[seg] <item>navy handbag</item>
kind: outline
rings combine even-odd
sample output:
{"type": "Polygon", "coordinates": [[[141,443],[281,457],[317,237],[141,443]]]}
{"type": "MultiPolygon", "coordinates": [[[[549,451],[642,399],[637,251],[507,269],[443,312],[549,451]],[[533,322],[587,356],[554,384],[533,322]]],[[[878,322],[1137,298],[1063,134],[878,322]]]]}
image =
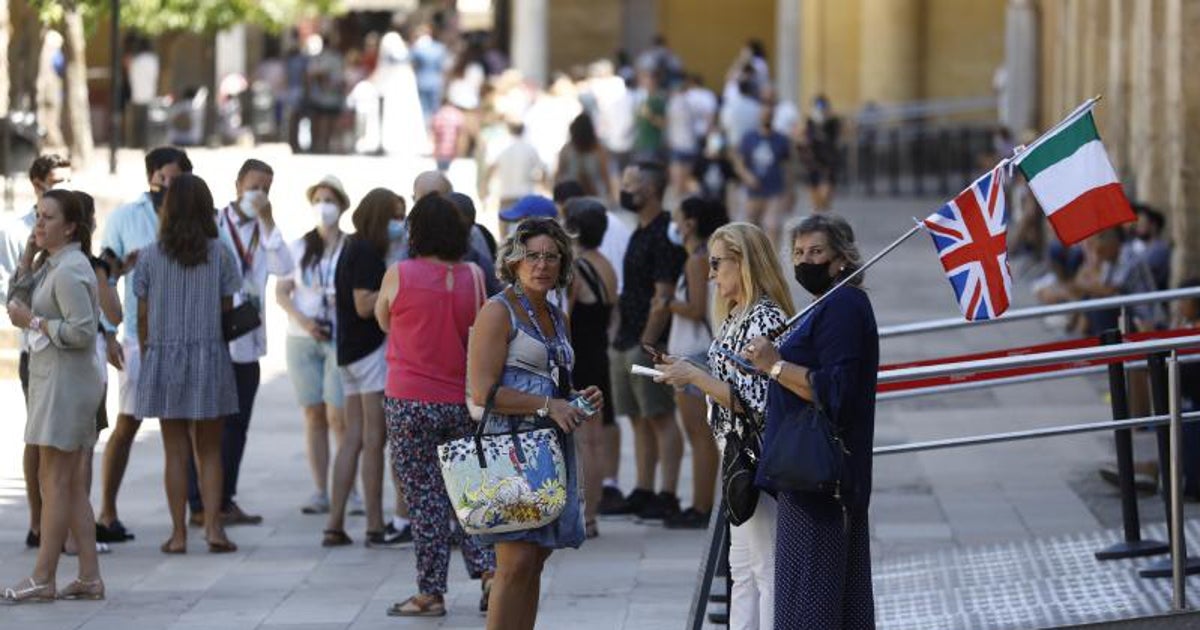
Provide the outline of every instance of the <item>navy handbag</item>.
{"type": "Polygon", "coordinates": [[[761,487],[783,491],[831,494],[839,494],[847,452],[822,405],[815,399],[811,404],[794,396],[787,396],[793,400],[787,412],[774,417],[768,413],[763,440],[763,450],[756,481],[761,487]]]}

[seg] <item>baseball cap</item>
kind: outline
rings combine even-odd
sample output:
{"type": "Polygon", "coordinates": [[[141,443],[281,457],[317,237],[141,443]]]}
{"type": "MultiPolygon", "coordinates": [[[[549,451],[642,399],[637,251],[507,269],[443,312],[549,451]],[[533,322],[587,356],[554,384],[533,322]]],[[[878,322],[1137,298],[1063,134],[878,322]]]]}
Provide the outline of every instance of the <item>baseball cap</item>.
{"type": "Polygon", "coordinates": [[[499,218],[503,220],[513,222],[532,217],[558,217],[557,207],[551,199],[540,195],[528,195],[521,198],[511,206],[499,213],[499,218]]]}

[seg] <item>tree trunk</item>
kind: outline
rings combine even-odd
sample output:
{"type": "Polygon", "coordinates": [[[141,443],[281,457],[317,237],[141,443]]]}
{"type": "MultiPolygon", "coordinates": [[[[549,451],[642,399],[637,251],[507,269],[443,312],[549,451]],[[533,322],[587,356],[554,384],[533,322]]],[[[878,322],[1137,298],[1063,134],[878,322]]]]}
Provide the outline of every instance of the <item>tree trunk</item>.
{"type": "Polygon", "coordinates": [[[69,3],[64,6],[65,50],[67,56],[66,71],[66,107],[69,124],[70,146],[73,165],[77,168],[82,168],[91,161],[94,150],[94,140],[92,132],[90,104],[88,96],[86,46],[82,16],[78,4],[69,3]]]}
{"type": "Polygon", "coordinates": [[[7,116],[10,105],[9,96],[10,86],[8,60],[8,52],[11,28],[8,4],[6,0],[0,0],[0,117],[7,116]]]}
{"type": "Polygon", "coordinates": [[[44,29],[36,13],[26,0],[15,0],[8,3],[9,18],[12,24],[12,38],[8,46],[9,104],[10,109],[24,111],[34,111],[36,106],[36,86],[44,29]]]}

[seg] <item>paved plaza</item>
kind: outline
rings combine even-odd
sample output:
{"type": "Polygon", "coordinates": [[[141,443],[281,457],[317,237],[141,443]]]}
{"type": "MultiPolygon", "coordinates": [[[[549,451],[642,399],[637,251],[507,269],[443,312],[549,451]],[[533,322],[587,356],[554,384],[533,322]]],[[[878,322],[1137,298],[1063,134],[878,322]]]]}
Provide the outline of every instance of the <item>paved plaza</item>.
{"type": "MultiPolygon", "coordinates": [[[[879,627],[897,629],[1038,627],[1164,611],[1169,603],[1169,580],[1140,581],[1130,560],[1101,564],[1091,559],[1094,550],[1116,540],[1120,520],[1116,493],[1097,479],[1096,468],[1111,458],[1111,435],[1093,434],[1018,443],[877,458],[871,517],[879,627]]],[[[120,498],[121,519],[138,537],[100,560],[109,595],[106,602],[0,608],[0,629],[261,629],[478,628],[484,623],[478,611],[479,585],[469,580],[459,560],[452,558],[447,617],[435,621],[386,618],[385,607],[416,592],[412,550],[369,550],[360,545],[330,550],[319,546],[324,517],[300,515],[299,507],[311,492],[299,414],[284,367],[284,315],[273,303],[268,310],[270,340],[242,475],[239,503],[265,516],[264,525],[229,529],[241,550],[225,557],[206,554],[199,530],[193,529],[188,556],[164,556],[157,548],[168,532],[157,422],[143,424],[120,498]]],[[[683,628],[696,579],[704,535],[623,521],[601,521],[601,538],[551,557],[544,579],[538,628],[584,630],[683,628]]],[[[1082,377],[879,404],[877,445],[1105,419],[1108,412],[1103,379],[1082,377]]],[[[301,191],[328,171],[339,175],[354,199],[378,184],[408,195],[419,163],[376,158],[291,156],[283,149],[268,147],[254,154],[275,165],[274,213],[287,237],[298,237],[311,219],[301,191]]],[[[867,283],[881,326],[957,315],[956,305],[928,239],[918,234],[867,274],[867,283]]],[[[22,400],[16,380],[0,381],[0,481],[0,584],[11,584],[29,573],[35,554],[23,546],[27,520],[20,466],[23,424],[22,400]]],[[[884,364],[1056,340],[1061,333],[1050,322],[1030,321],[883,341],[884,364]]],[[[841,199],[837,207],[853,222],[865,254],[877,251],[938,205],[940,200],[841,199]]],[[[102,210],[144,187],[138,153],[123,153],[119,178],[91,172],[76,177],[76,184],[97,194],[102,210]]],[[[209,180],[218,203],[232,195],[234,172],[248,153],[227,149],[190,151],[197,173],[209,180]]],[[[630,431],[626,431],[621,483],[628,490],[634,474],[630,431]]],[[[1162,522],[1164,511],[1155,497],[1141,499],[1143,522],[1162,522]]],[[[1030,306],[1029,277],[1016,274],[1016,306],[1030,306]]],[[[474,186],[473,170],[464,162],[452,172],[457,186],[474,186]]],[[[680,489],[684,506],[690,502],[690,470],[685,464],[680,489]]],[[[346,530],[361,543],[365,522],[352,516],[346,530]]],[[[70,581],[76,563],[68,557],[60,569],[59,584],[70,581]]],[[[1189,525],[1190,540],[1200,543],[1200,527],[1189,525]]],[[[1147,531],[1162,538],[1161,524],[1147,531]]]]}

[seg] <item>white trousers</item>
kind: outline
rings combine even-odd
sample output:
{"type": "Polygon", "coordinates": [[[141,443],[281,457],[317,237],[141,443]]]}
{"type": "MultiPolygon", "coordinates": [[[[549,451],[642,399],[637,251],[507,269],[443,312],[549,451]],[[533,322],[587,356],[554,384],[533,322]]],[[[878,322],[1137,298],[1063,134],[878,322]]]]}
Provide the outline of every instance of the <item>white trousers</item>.
{"type": "Polygon", "coordinates": [[[777,501],[762,491],[753,517],[741,526],[731,527],[729,559],[732,583],[729,613],[730,628],[734,630],[772,630],[774,615],[777,501]]]}

